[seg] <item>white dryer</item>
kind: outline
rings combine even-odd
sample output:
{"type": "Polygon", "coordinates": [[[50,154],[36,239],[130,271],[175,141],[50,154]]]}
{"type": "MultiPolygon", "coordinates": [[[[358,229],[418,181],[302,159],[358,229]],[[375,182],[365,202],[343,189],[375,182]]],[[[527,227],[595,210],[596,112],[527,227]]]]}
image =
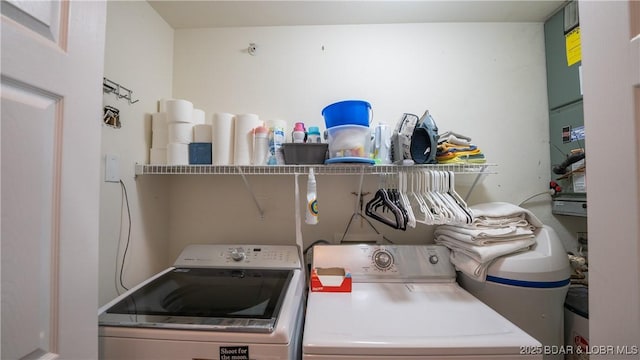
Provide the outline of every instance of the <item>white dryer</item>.
{"type": "Polygon", "coordinates": [[[303,336],[303,360],[440,359],[541,359],[541,343],[461,288],[455,281],[455,271],[449,260],[449,251],[446,247],[435,245],[414,246],[404,245],[393,246],[371,245],[329,245],[313,247],[313,268],[343,267],[352,274],[352,292],[309,292],[303,336]]]}
{"type": "Polygon", "coordinates": [[[184,249],[174,265],[123,294],[99,310],[99,358],[104,359],[172,359],[242,360],[255,359],[268,360],[299,359],[305,286],[302,270],[299,250],[296,246],[218,245],[191,245],[184,249]]]}

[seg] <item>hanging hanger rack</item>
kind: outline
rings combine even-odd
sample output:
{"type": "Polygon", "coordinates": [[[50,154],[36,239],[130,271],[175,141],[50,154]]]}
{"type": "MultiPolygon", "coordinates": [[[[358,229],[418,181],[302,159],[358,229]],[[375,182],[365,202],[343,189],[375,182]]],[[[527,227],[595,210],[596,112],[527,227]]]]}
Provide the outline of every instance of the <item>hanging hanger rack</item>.
{"type": "Polygon", "coordinates": [[[127,100],[130,105],[135,103],[140,100],[133,100],[132,95],[133,91],[103,76],[103,92],[108,93],[112,93],[116,95],[119,100],[123,98],[127,100]]]}

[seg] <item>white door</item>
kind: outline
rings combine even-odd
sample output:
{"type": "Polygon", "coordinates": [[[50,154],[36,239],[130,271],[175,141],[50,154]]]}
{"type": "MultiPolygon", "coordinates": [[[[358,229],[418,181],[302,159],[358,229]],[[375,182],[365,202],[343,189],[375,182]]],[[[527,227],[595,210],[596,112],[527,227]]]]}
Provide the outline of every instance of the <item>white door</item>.
{"type": "Polygon", "coordinates": [[[640,1],[580,1],[579,6],[582,42],[584,107],[585,111],[585,130],[588,138],[587,157],[589,260],[589,344],[594,350],[601,346],[603,350],[591,355],[590,359],[638,359],[640,340],[640,116],[640,1]],[[615,154],[612,158],[611,139],[615,139],[615,154]]]}
{"type": "Polygon", "coordinates": [[[97,359],[97,297],[100,146],[102,84],[106,3],[101,1],[54,1],[8,0],[1,3],[1,111],[0,116],[1,180],[1,288],[1,336],[0,359],[34,358],[97,359]]]}

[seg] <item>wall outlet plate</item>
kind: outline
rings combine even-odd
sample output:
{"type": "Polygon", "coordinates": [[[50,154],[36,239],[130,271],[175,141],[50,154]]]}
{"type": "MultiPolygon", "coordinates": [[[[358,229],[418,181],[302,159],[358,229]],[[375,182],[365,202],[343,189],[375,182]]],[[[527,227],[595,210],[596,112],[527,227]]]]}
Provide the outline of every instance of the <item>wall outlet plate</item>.
{"type": "Polygon", "coordinates": [[[105,182],[120,182],[119,167],[119,156],[112,154],[106,154],[105,159],[105,182]]]}

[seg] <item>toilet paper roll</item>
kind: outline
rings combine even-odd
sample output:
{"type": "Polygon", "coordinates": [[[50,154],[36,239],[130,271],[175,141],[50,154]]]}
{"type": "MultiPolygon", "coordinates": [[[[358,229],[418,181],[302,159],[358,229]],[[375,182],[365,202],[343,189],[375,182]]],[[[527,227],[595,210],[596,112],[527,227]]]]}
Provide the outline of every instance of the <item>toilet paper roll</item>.
{"type": "Polygon", "coordinates": [[[202,124],[198,124],[193,126],[193,142],[200,143],[212,143],[212,125],[202,124]]]}
{"type": "Polygon", "coordinates": [[[213,154],[212,164],[216,165],[228,165],[233,164],[234,156],[234,115],[229,113],[217,113],[213,115],[212,124],[212,132],[213,154]]]}
{"type": "Polygon", "coordinates": [[[167,116],[168,123],[175,122],[193,123],[193,104],[187,100],[177,99],[170,99],[165,102],[167,116]]]}
{"type": "Polygon", "coordinates": [[[253,151],[253,129],[263,125],[263,123],[256,114],[241,114],[236,116],[235,122],[234,141],[234,165],[250,165],[251,163],[253,151]]]}
{"type": "Polygon", "coordinates": [[[189,145],[180,143],[169,143],[167,146],[167,165],[189,165],[189,145]]]}
{"type": "Polygon", "coordinates": [[[165,126],[164,129],[160,129],[152,131],[152,147],[155,148],[166,148],[169,141],[168,130],[168,126],[165,126]]]}
{"type": "Polygon", "coordinates": [[[150,164],[155,165],[163,165],[167,163],[167,149],[165,148],[153,148],[153,146],[150,150],[150,164]]]}
{"type": "Polygon", "coordinates": [[[160,100],[159,99],[158,110],[160,112],[166,112],[166,102],[169,100],[175,100],[171,98],[164,98],[160,100]]]}
{"type": "Polygon", "coordinates": [[[188,144],[193,142],[193,124],[191,123],[170,122],[168,126],[168,143],[177,143],[188,144]]]}
{"type": "Polygon", "coordinates": [[[203,110],[199,109],[193,109],[192,118],[193,116],[193,121],[194,125],[201,124],[205,124],[205,113],[203,110]]]}
{"type": "Polygon", "coordinates": [[[166,112],[157,112],[159,113],[155,113],[151,114],[152,128],[152,132],[159,131],[166,131],[167,129],[168,122],[167,120],[167,116],[166,112]]]}

